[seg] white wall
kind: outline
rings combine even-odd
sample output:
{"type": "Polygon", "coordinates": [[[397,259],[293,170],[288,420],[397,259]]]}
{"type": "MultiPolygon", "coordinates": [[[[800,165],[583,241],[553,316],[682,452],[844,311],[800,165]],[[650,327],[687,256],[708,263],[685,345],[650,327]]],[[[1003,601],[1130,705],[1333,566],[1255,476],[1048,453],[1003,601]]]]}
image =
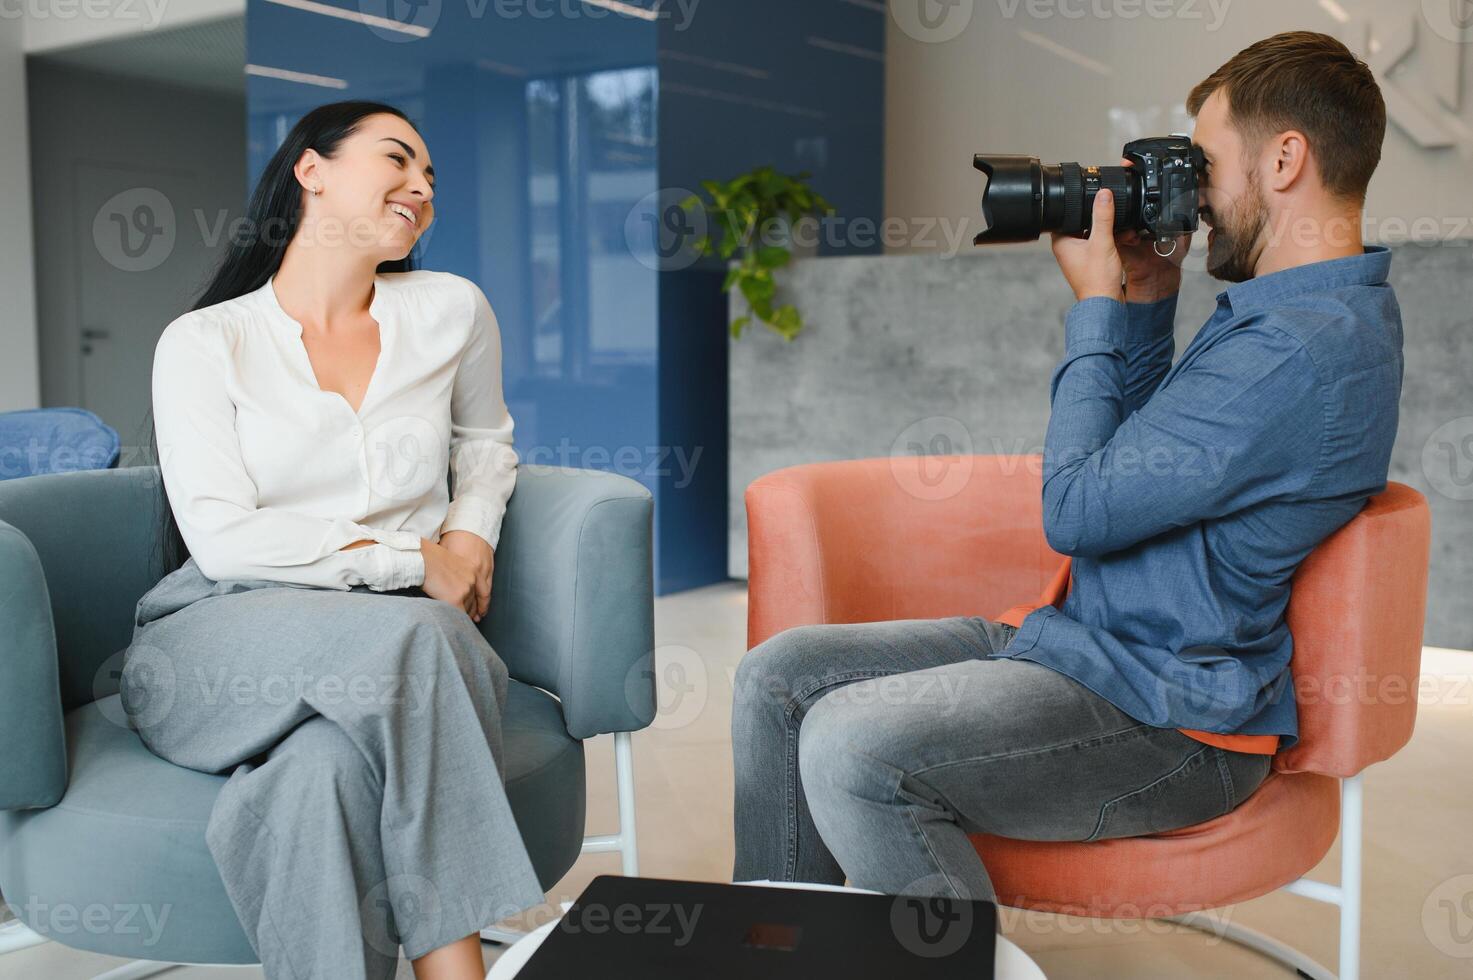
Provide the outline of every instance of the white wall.
{"type": "Polygon", "coordinates": [[[33,224],[27,88],[26,55],[65,47],[119,39],[134,34],[244,13],[245,0],[191,0],[171,3],[166,0],[58,0],[48,3],[6,4],[0,11],[0,133],[0,207],[6,234],[0,237],[0,297],[4,297],[0,325],[0,412],[41,406],[41,392],[33,224]]]}
{"type": "Polygon", "coordinates": [[[0,412],[39,407],[40,394],[32,234],[30,174],[23,20],[0,17],[0,132],[6,135],[0,142],[0,213],[4,214],[0,239],[0,353],[0,412]]]}
{"type": "MultiPolygon", "coordinates": [[[[1380,81],[1391,115],[1380,165],[1367,196],[1368,229],[1376,240],[1398,240],[1397,225],[1442,237],[1473,238],[1473,26],[1458,35],[1447,20],[1434,24],[1427,18],[1446,14],[1452,5],[1440,0],[1072,0],[956,0],[949,6],[921,0],[889,0],[886,125],[886,214],[915,222],[927,218],[969,222],[969,233],[982,228],[979,201],[984,179],[970,166],[974,152],[1030,154],[1051,162],[1115,163],[1126,139],[1192,129],[1182,106],[1189,88],[1252,41],[1289,29],[1319,30],[1342,38],[1354,51],[1391,70],[1380,81]],[[950,19],[927,25],[917,11],[945,10],[950,19]],[[1426,142],[1447,142],[1441,148],[1423,148],[1409,130],[1426,142]],[[1393,55],[1405,48],[1407,53],[1390,66],[1393,55]]],[[[891,250],[908,252],[937,246],[924,239],[891,250]]]]}

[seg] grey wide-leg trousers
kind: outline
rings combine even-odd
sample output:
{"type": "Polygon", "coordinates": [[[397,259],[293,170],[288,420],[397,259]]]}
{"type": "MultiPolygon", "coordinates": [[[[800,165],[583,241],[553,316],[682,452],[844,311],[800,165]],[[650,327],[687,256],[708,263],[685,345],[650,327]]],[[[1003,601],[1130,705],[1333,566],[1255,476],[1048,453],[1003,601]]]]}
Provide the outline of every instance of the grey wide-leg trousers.
{"type": "Polygon", "coordinates": [[[414,588],[378,594],[362,586],[342,591],[259,580],[214,582],[191,559],[140,599],[121,681],[121,702],[147,748],[172,763],[208,773],[230,773],[211,813],[206,839],[233,905],[268,978],[390,978],[400,950],[411,960],[544,900],[505,793],[501,725],[508,684],[507,669],[467,614],[414,588]]]}

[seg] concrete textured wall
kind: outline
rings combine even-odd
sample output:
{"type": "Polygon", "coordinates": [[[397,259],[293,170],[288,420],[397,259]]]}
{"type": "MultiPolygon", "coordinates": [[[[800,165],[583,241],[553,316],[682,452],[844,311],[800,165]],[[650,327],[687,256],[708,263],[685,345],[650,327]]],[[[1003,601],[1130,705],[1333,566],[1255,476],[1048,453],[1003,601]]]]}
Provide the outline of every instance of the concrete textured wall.
{"type": "MultiPolygon", "coordinates": [[[[784,291],[806,316],[806,330],[790,345],[762,327],[749,328],[731,349],[730,574],[746,576],[746,527],[742,493],[751,480],[775,468],[807,462],[925,452],[1040,453],[1049,415],[1048,379],[1062,355],[1063,317],[1073,300],[1050,254],[1038,247],[969,250],[954,258],[922,254],[801,260],[786,272],[784,291]]],[[[1473,603],[1468,602],[1473,551],[1473,301],[1473,241],[1462,240],[1437,246],[1404,245],[1395,248],[1391,276],[1403,311],[1406,369],[1390,477],[1424,492],[1432,508],[1434,536],[1425,644],[1473,650],[1473,603]]],[[[1210,314],[1223,283],[1196,272],[1187,274],[1178,308],[1176,346],[1178,357],[1210,314]]]]}
{"type": "Polygon", "coordinates": [[[1055,162],[1114,163],[1129,138],[1193,129],[1183,104],[1191,87],[1248,44],[1281,31],[1308,30],[1334,34],[1371,64],[1388,104],[1389,120],[1380,161],[1366,200],[1367,222],[1375,239],[1414,238],[1470,237],[1473,184],[1468,178],[1473,145],[1473,28],[1458,30],[1458,0],[1299,0],[1198,0],[1143,4],[1124,0],[1003,0],[925,5],[942,23],[930,28],[917,19],[921,3],[891,3],[886,42],[886,215],[906,220],[912,236],[888,244],[887,251],[928,251],[944,247],[938,236],[924,233],[926,219],[967,223],[969,233],[982,230],[977,203],[984,181],[970,165],[974,153],[1020,153],[1055,162]]]}

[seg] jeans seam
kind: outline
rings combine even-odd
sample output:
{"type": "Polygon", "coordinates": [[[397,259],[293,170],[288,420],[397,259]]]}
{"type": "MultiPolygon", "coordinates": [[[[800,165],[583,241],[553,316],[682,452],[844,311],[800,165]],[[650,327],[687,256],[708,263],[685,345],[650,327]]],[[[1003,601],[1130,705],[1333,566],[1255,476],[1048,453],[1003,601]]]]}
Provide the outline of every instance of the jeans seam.
{"type": "Polygon", "coordinates": [[[1122,800],[1143,793],[1181,773],[1195,760],[1214,747],[1204,744],[1201,748],[1187,756],[1181,763],[1170,771],[1142,786],[1113,798],[1102,805],[1100,815],[1094,830],[1084,842],[1094,842],[1103,830],[1107,817],[1122,800]]]}
{"type": "Polygon", "coordinates": [[[952,759],[915,770],[912,775],[917,775],[952,766],[997,761],[1034,755],[1065,749],[1103,745],[1144,734],[1156,726],[1140,723],[1127,728],[1100,735],[1042,746],[1027,747],[1007,752],[974,756],[958,759],[952,759]]]}
{"type": "Polygon", "coordinates": [[[854,679],[868,679],[878,677],[889,676],[902,671],[886,670],[866,670],[862,671],[854,671],[826,676],[823,680],[799,689],[799,693],[794,694],[789,700],[784,709],[789,720],[798,704],[822,688],[834,686],[843,681],[854,679]]]}
{"type": "Polygon", "coordinates": [[[785,858],[784,880],[793,880],[796,873],[796,865],[798,854],[798,784],[799,776],[796,756],[798,748],[797,734],[794,730],[793,717],[798,705],[813,693],[825,687],[830,687],[848,679],[863,679],[890,675],[895,671],[853,671],[826,677],[823,681],[804,688],[790,697],[784,708],[784,729],[787,770],[786,790],[789,796],[785,807],[788,826],[788,846],[785,858]]]}
{"type": "MultiPolygon", "coordinates": [[[[896,767],[867,753],[861,753],[872,762],[887,770],[899,774],[890,796],[890,803],[902,805],[917,835],[924,845],[933,865],[953,892],[953,896],[959,900],[963,898],[951,875],[935,852],[929,839],[920,826],[916,813],[917,803],[901,795],[906,778],[914,778],[914,774],[908,773],[905,769],[896,767]]],[[[945,794],[921,780],[915,780],[928,789],[941,801],[941,805],[949,811],[954,809],[946,798],[945,794]]]]}
{"type": "Polygon", "coordinates": [[[785,752],[787,771],[786,789],[790,797],[785,808],[789,843],[786,850],[783,880],[793,880],[795,876],[798,845],[798,780],[796,761],[797,744],[793,735],[790,717],[785,718],[784,730],[785,752]]]}
{"type": "Polygon", "coordinates": [[[956,887],[945,867],[935,853],[928,838],[920,826],[914,810],[914,805],[907,802],[907,814],[916,833],[922,841],[933,864],[939,871],[956,898],[961,899],[960,891],[956,887]]]}
{"type": "Polygon", "coordinates": [[[1218,769],[1224,792],[1227,808],[1225,812],[1231,812],[1236,806],[1236,793],[1231,771],[1227,761],[1227,752],[1220,747],[1216,747],[1218,769]]]}
{"type": "Polygon", "coordinates": [[[1093,842],[1098,839],[1104,828],[1105,823],[1108,816],[1113,810],[1116,800],[1110,800],[1101,806],[1099,815],[1095,826],[1091,832],[1084,840],[1084,842],[1093,842]]]}

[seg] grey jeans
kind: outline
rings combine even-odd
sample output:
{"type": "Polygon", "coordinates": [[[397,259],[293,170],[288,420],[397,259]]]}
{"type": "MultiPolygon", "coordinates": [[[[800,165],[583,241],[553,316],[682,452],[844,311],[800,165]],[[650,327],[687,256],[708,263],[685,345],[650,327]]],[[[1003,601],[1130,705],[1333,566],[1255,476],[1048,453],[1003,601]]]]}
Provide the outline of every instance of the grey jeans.
{"type": "Polygon", "coordinates": [[[1149,834],[1208,821],[1239,806],[1267,777],[1272,757],[1213,747],[1174,730],[1142,724],[1069,676],[1029,661],[990,657],[1011,641],[1015,628],[977,616],[791,628],[747,652],[736,673],[732,725],[735,777],[735,881],[765,879],[850,884],[891,894],[997,899],[991,880],[967,834],[983,832],[1027,840],[1084,841],[1149,834]]]}

